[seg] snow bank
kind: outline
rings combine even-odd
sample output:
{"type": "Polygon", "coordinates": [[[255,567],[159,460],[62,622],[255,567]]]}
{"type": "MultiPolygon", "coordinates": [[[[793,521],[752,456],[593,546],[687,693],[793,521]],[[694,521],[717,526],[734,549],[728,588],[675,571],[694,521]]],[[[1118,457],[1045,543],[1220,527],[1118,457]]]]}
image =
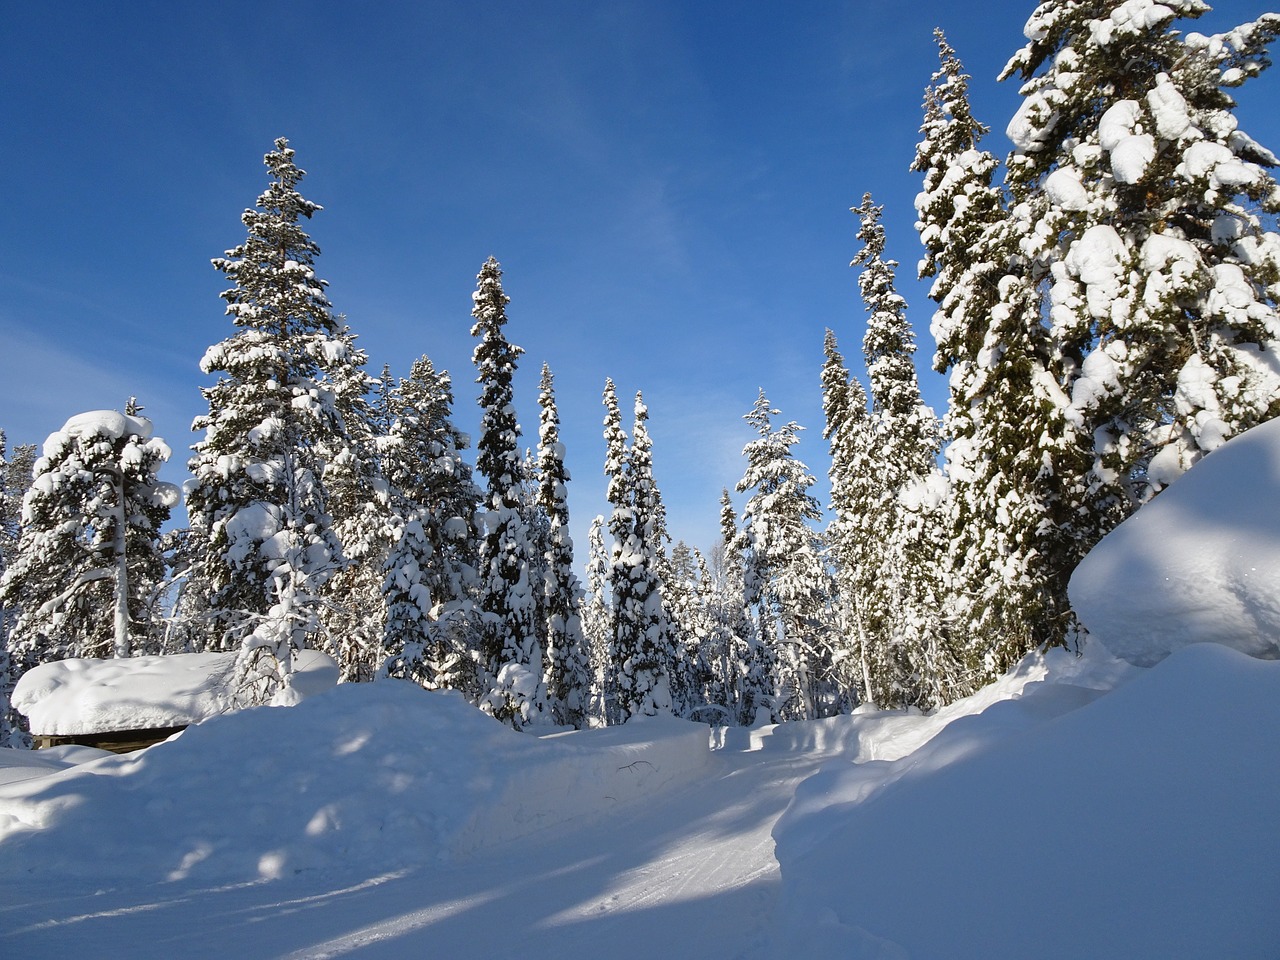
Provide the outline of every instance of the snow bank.
{"type": "Polygon", "coordinates": [[[792,955],[845,960],[1123,957],[1271,957],[1280,938],[1280,834],[1274,826],[1274,800],[1280,793],[1280,664],[1257,660],[1215,644],[1183,649],[1104,696],[1048,721],[1034,693],[996,704],[955,723],[903,760],[833,764],[804,784],[774,832],[783,885],[776,939],[792,955]]]}
{"type": "Polygon", "coordinates": [[[333,866],[385,870],[463,855],[565,821],[640,800],[703,777],[712,762],[705,725],[658,718],[617,728],[538,739],[512,730],[476,710],[454,693],[429,693],[406,682],[390,680],[371,684],[346,684],[287,709],[262,707],[214,718],[143,752],[100,759],[37,779],[0,786],[0,881],[41,876],[141,882],[184,879],[255,880],[333,866]]]}
{"type": "Polygon", "coordinates": [[[1118,656],[1146,666],[1191,643],[1220,642],[1257,657],[1280,658],[1280,513],[1273,508],[1280,495],[1280,420],[1275,420],[1235,437],[1195,466],[1101,541],[1074,572],[1069,589],[1072,606],[1088,630],[1118,656]]]}
{"type": "MultiPolygon", "coordinates": [[[[12,695],[11,704],[29,719],[32,732],[38,735],[69,736],[116,731],[172,727],[192,724],[234,710],[236,653],[148,656],[114,659],[70,659],[38,665],[21,676],[12,695]]],[[[337,684],[337,663],[321,652],[304,649],[295,656],[294,687],[304,696],[318,693],[337,684]]]]}

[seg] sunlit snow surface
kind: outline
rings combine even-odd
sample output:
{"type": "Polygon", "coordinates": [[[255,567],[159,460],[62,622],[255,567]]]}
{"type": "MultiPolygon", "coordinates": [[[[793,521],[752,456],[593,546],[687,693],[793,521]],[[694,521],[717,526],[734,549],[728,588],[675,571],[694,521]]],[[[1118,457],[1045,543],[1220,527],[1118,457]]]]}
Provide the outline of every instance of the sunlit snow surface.
{"type": "Polygon", "coordinates": [[[1280,658],[1280,438],[1280,420],[1273,420],[1230,440],[1113,531],[1080,564],[1069,583],[1072,606],[1091,633],[1117,655],[1146,666],[1157,662],[1171,651],[1192,643],[1210,641],[1227,645],[1259,657],[1280,658]]]}
{"type": "Polygon", "coordinates": [[[289,708],[262,708],[216,718],[131,758],[7,753],[0,785],[0,956],[31,958],[359,957],[576,958],[805,958],[809,960],[1002,960],[1006,958],[1276,958],[1280,934],[1280,831],[1274,826],[1280,780],[1280,665],[1198,637],[1274,644],[1272,621],[1255,617],[1222,634],[1214,616],[1160,614],[1182,593],[1225,613],[1268,593],[1223,568],[1238,562],[1238,544],[1275,552],[1280,530],[1266,511],[1280,496],[1279,423],[1227,443],[1153,502],[1112,538],[1154,560],[1202,557],[1198,582],[1153,599],[1130,561],[1115,563],[1106,577],[1116,602],[1079,602],[1087,624],[1100,635],[1129,635],[1146,620],[1164,615],[1137,643],[1148,668],[1114,658],[1103,643],[1030,657],[999,682],[930,716],[860,709],[854,716],[715,734],[675,719],[541,738],[512,732],[451,695],[428,693],[398,681],[343,686],[289,708]]]}

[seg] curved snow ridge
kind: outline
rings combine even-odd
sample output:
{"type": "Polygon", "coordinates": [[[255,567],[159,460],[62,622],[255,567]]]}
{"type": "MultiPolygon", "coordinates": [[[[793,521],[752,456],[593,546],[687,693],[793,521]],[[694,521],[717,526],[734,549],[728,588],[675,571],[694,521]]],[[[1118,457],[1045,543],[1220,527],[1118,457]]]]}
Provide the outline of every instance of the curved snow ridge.
{"type": "Polygon", "coordinates": [[[288,708],[260,707],[212,719],[144,752],[94,761],[44,777],[0,787],[0,879],[34,874],[155,881],[187,879],[255,880],[340,865],[384,870],[462,856],[574,818],[589,817],[686,784],[706,774],[711,761],[706,726],[671,719],[642,722],[619,729],[541,738],[514,731],[468,705],[458,693],[427,692],[405,681],[343,685],[288,708]]]}

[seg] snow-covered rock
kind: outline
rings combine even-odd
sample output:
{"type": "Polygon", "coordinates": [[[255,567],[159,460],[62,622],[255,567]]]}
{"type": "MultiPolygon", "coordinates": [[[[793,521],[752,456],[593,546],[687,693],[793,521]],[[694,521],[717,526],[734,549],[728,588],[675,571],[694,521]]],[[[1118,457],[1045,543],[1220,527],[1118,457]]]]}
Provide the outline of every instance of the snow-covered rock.
{"type": "Polygon", "coordinates": [[[1152,665],[1179,648],[1198,642],[1218,642],[1257,657],[1280,659],[1280,514],[1274,507],[1280,496],[1280,419],[1255,428],[1226,442],[1108,535],[1081,561],[1068,586],[1073,608],[1088,630],[1115,654],[1139,665],[1152,665]]]}
{"type": "MultiPolygon", "coordinates": [[[[27,717],[34,735],[69,736],[118,731],[173,727],[192,724],[234,710],[236,652],[229,653],[165,655],[110,659],[69,659],[42,664],[26,672],[19,680],[12,695],[12,705],[27,717]]],[[[318,693],[337,684],[338,667],[331,657],[312,649],[296,653],[292,686],[302,697],[318,693]]]]}

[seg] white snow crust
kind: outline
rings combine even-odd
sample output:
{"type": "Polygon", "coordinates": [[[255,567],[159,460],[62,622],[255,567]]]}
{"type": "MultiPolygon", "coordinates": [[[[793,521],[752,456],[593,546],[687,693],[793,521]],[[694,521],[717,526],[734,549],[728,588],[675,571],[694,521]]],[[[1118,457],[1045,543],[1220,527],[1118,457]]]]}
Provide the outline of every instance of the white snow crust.
{"type": "MultiPolygon", "coordinates": [[[[70,736],[116,731],[171,727],[198,723],[234,709],[235,688],[233,684],[237,653],[228,653],[145,656],[115,659],[70,659],[42,664],[24,673],[13,691],[12,705],[29,719],[32,734],[70,736]]],[[[296,652],[292,684],[303,697],[336,685],[339,670],[331,657],[312,649],[296,652]]]]}
{"type": "Polygon", "coordinates": [[[1224,644],[1258,657],[1280,658],[1280,515],[1272,507],[1280,496],[1280,419],[1242,433],[1205,458],[1107,536],[1078,566],[1068,588],[1073,607],[1090,633],[1118,656],[1146,666],[1189,644],[1208,641],[1224,644]]]}

